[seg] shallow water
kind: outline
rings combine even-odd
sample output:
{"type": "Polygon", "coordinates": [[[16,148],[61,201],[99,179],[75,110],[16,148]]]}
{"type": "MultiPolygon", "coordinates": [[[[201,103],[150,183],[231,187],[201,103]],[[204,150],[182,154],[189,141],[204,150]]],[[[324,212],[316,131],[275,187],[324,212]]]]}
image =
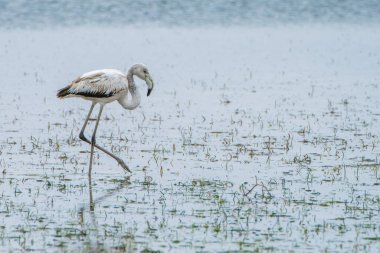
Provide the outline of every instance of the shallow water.
{"type": "MultiPolygon", "coordinates": [[[[282,250],[344,252],[377,252],[380,243],[379,154],[379,102],[380,36],[377,26],[310,25],[306,26],[207,28],[71,28],[6,31],[0,31],[0,111],[0,197],[0,248],[4,251],[94,251],[140,251],[185,252],[246,251],[270,252],[282,250]],[[80,99],[57,100],[54,93],[84,71],[102,68],[116,68],[125,70],[135,62],[147,63],[156,83],[151,97],[143,97],[141,106],[133,112],[125,111],[117,104],[107,105],[98,131],[98,142],[122,157],[133,171],[132,175],[126,174],[112,159],[96,151],[92,184],[95,211],[90,211],[90,197],[87,177],[89,146],[79,140],[78,135],[90,104],[80,99]]],[[[139,90],[145,95],[145,85],[139,81],[139,90]]],[[[93,121],[87,131],[87,137],[92,133],[93,121]]]]}
{"type": "Polygon", "coordinates": [[[380,4],[379,0],[346,0],[342,1],[326,0],[251,0],[247,1],[223,0],[206,1],[200,0],[185,1],[177,0],[131,0],[83,1],[69,0],[61,1],[53,0],[45,1],[37,0],[33,1],[23,0],[0,0],[0,27],[6,27],[11,29],[15,27],[42,28],[53,26],[72,26],[88,24],[124,26],[134,24],[141,24],[173,26],[191,26],[222,25],[251,24],[268,25],[279,24],[330,23],[380,23],[380,4]]]}

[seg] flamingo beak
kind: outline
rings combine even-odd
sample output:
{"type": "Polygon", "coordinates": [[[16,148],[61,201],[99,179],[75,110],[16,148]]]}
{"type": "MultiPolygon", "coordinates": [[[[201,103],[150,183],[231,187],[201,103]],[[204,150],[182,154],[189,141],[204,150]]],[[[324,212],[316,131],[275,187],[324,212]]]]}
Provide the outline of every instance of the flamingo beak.
{"type": "Polygon", "coordinates": [[[154,84],[152,79],[149,74],[146,74],[145,76],[145,80],[147,84],[148,88],[147,96],[151,95],[150,94],[153,89],[154,84]]]}

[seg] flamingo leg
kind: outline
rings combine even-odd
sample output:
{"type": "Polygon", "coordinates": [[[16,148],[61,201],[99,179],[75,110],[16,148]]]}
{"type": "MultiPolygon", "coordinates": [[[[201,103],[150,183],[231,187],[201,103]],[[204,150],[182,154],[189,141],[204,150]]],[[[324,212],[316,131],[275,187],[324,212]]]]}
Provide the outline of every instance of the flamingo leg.
{"type": "MultiPolygon", "coordinates": [[[[115,155],[103,148],[98,145],[94,142],[94,146],[92,141],[91,143],[84,135],[84,132],[91,114],[95,105],[96,105],[96,102],[93,102],[84,124],[79,135],[79,138],[83,141],[91,145],[92,147],[92,145],[103,152],[115,159],[120,165],[123,169],[129,172],[131,172],[128,167],[124,162],[124,161],[115,155]]],[[[98,118],[96,127],[97,127],[99,119],[100,119],[100,115],[98,115],[98,118]]],[[[90,166],[91,166],[92,161],[91,159],[90,166]]]]}
{"type": "Polygon", "coordinates": [[[96,141],[96,134],[99,123],[103,109],[104,105],[101,104],[100,107],[97,120],[95,126],[92,137],[91,142],[91,151],[90,156],[89,173],[89,178],[91,178],[92,165],[94,149],[96,141]]]}
{"type": "Polygon", "coordinates": [[[90,109],[86,119],[79,135],[79,138],[84,141],[90,143],[84,135],[84,132],[87,125],[90,117],[92,113],[94,106],[95,108],[96,102],[93,102],[90,109]]]}

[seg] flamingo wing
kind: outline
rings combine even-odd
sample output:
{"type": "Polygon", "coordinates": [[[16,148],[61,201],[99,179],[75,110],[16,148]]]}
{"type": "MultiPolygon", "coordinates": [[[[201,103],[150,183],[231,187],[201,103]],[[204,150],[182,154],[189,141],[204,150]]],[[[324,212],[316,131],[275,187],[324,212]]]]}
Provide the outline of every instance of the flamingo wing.
{"type": "Polygon", "coordinates": [[[57,96],[61,98],[72,95],[73,96],[95,97],[100,98],[104,98],[111,97],[122,91],[126,90],[128,86],[126,76],[121,71],[109,69],[99,70],[89,72],[84,74],[76,79],[70,84],[64,88],[58,91],[57,96]]]}

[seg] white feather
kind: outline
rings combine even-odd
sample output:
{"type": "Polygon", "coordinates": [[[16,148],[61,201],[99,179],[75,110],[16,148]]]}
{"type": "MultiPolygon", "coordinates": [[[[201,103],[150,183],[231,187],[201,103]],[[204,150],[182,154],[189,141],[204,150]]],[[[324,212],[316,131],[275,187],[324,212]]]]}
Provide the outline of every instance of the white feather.
{"type": "Polygon", "coordinates": [[[69,91],[72,95],[79,94],[103,94],[106,96],[111,96],[119,93],[122,91],[127,91],[128,87],[128,82],[125,74],[118,70],[110,69],[104,69],[102,70],[97,70],[85,73],[81,76],[72,82],[69,91]]]}

